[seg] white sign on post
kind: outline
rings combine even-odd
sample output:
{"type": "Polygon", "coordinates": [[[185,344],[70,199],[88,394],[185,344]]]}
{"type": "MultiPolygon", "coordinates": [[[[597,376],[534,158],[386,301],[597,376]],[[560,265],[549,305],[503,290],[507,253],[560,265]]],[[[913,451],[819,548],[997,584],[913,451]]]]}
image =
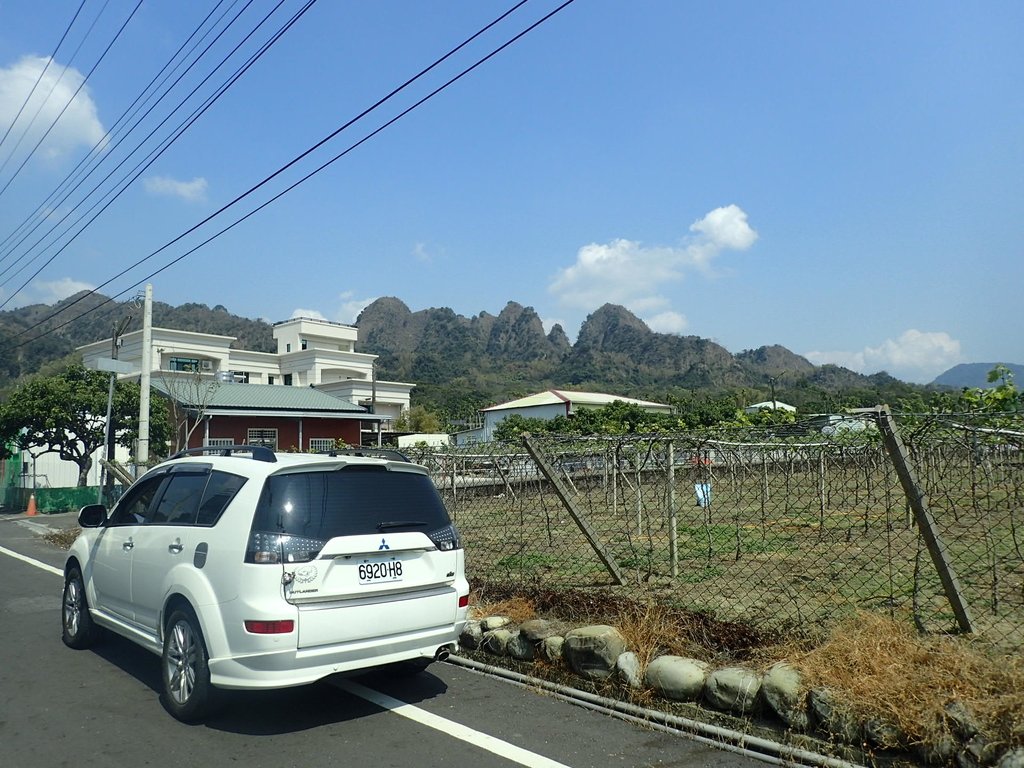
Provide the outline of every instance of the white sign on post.
{"type": "Polygon", "coordinates": [[[131,363],[110,358],[100,358],[96,360],[96,367],[98,370],[121,374],[129,374],[137,372],[131,363]]]}

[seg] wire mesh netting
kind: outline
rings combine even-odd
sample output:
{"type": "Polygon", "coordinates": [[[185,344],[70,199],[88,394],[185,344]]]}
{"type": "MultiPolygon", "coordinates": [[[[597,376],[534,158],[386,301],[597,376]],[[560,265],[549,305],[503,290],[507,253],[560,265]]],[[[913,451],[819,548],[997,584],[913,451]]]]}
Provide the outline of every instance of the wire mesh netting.
{"type": "Polygon", "coordinates": [[[922,630],[947,632],[958,625],[939,563],[920,532],[921,508],[930,513],[943,558],[976,634],[1001,648],[1018,649],[1024,642],[1024,456],[1024,418],[932,416],[895,418],[918,489],[908,493],[872,416],[829,434],[800,425],[760,430],[725,430],[687,434],[607,437],[535,436],[515,445],[491,443],[442,452],[414,451],[411,458],[428,466],[464,538],[469,576],[488,581],[553,588],[610,586],[769,628],[827,625],[857,608],[880,610],[915,621],[922,630]]]}

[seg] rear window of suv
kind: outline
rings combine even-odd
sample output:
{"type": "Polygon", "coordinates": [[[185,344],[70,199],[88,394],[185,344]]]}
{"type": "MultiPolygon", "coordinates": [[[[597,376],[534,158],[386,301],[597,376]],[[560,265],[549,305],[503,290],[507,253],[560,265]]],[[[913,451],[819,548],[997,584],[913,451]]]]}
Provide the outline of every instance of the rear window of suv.
{"type": "Polygon", "coordinates": [[[351,466],[329,472],[315,471],[274,475],[267,479],[253,520],[253,536],[261,538],[267,534],[277,536],[285,559],[290,561],[311,558],[331,538],[346,536],[407,531],[419,531],[429,535],[450,525],[449,516],[431,479],[423,474],[369,466],[351,466]]]}

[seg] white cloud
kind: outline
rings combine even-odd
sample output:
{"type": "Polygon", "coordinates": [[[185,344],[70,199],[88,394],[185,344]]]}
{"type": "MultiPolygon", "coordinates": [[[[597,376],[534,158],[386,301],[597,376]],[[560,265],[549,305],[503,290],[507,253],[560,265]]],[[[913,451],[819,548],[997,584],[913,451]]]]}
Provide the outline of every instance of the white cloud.
{"type": "Polygon", "coordinates": [[[202,202],[206,201],[207,182],[205,178],[199,177],[194,178],[190,181],[179,181],[169,177],[155,176],[144,179],[144,186],[147,192],[156,195],[174,197],[190,202],[202,202]]]}
{"type": "Polygon", "coordinates": [[[674,311],[667,311],[646,319],[645,322],[651,330],[659,333],[680,334],[688,327],[688,319],[683,315],[674,311]]]}
{"type": "Polygon", "coordinates": [[[412,251],[412,256],[418,261],[428,263],[432,261],[433,257],[427,250],[426,244],[422,242],[416,242],[412,251]]]}
{"type": "Polygon", "coordinates": [[[696,271],[710,275],[712,263],[724,250],[746,250],[757,240],[758,234],[748,223],[746,213],[735,204],[712,210],[690,226],[691,236],[678,246],[647,246],[640,242],[620,238],[605,244],[592,243],[579,249],[574,264],[558,271],[548,288],[563,306],[590,311],[608,302],[622,305],[639,314],[651,315],[665,327],[685,327],[685,317],[669,310],[670,302],[660,291],[684,279],[688,272],[696,271]]]}
{"type": "Polygon", "coordinates": [[[17,120],[8,139],[10,147],[21,141],[17,155],[19,163],[53,125],[38,151],[45,159],[54,160],[63,157],[79,146],[91,148],[104,142],[106,132],[98,118],[96,106],[86,86],[74,94],[85,78],[78,70],[52,62],[46,57],[25,56],[8,68],[0,68],[0,129],[4,132],[17,120]],[[45,68],[45,73],[33,92],[33,86],[45,68]]]}
{"type": "Polygon", "coordinates": [[[326,321],[328,319],[324,315],[317,310],[302,308],[296,308],[292,313],[290,319],[305,318],[309,318],[326,321]]]}
{"type": "Polygon", "coordinates": [[[354,299],[351,290],[338,295],[342,302],[336,314],[339,322],[349,324],[353,324],[362,310],[367,306],[380,297],[372,297],[360,299],[354,299]]]}
{"type": "Polygon", "coordinates": [[[808,352],[804,356],[812,362],[819,365],[829,363],[840,365],[860,373],[871,374],[884,370],[897,378],[911,382],[928,383],[945,370],[962,361],[960,342],[944,332],[924,332],[909,328],[896,339],[887,339],[875,347],[867,347],[859,351],[808,352]]]}
{"type": "Polygon", "coordinates": [[[712,210],[701,219],[691,225],[690,231],[703,234],[709,243],[720,249],[745,250],[751,246],[758,238],[757,232],[750,227],[747,221],[747,214],[740,208],[734,204],[712,210]]]}
{"type": "Polygon", "coordinates": [[[545,332],[549,334],[556,324],[561,326],[564,332],[566,327],[566,323],[564,319],[556,317],[550,318],[542,318],[541,319],[542,326],[545,332]]]}
{"type": "MultiPolygon", "coordinates": [[[[11,309],[36,304],[54,304],[84,290],[92,290],[96,287],[91,284],[65,277],[54,281],[36,281],[31,283],[13,297],[5,309],[11,309]]],[[[0,299],[6,300],[7,296],[6,292],[0,291],[0,299]]]]}

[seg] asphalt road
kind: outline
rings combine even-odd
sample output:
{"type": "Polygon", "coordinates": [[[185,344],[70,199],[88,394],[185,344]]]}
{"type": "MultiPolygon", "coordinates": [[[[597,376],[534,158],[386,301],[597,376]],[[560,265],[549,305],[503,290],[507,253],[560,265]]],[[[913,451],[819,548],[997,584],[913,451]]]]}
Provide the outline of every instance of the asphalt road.
{"type": "Polygon", "coordinates": [[[411,680],[373,674],[293,689],[253,693],[230,692],[226,710],[202,725],[184,725],[171,718],[158,702],[158,658],[113,635],[90,651],[71,651],[60,641],[60,597],[62,581],[58,572],[65,554],[40,538],[48,519],[0,515],[0,762],[9,768],[63,766],[242,766],[246,768],[333,765],[384,768],[389,766],[444,767],[517,766],[593,768],[620,766],[764,766],[761,761],[710,747],[683,736],[653,731],[454,666],[439,663],[411,680]]]}

